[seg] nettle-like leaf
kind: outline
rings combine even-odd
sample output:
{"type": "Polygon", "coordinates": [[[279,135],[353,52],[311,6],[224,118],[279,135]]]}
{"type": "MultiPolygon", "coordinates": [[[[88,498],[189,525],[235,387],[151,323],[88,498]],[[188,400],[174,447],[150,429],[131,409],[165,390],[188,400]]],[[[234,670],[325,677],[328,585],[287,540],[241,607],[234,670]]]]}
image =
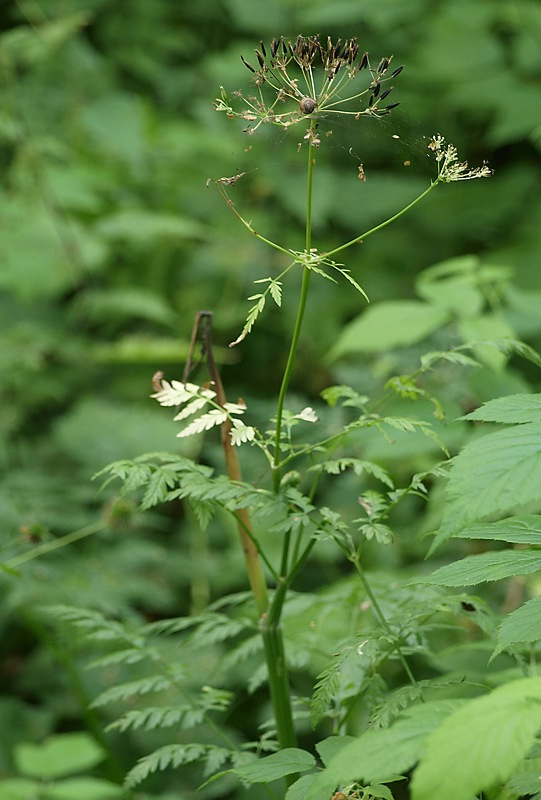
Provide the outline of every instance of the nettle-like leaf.
{"type": "Polygon", "coordinates": [[[524,515],[507,518],[493,523],[480,523],[469,526],[456,534],[454,538],[476,539],[500,541],[519,544],[528,544],[541,545],[541,515],[524,515]]]}
{"type": "Polygon", "coordinates": [[[528,601],[524,605],[507,615],[500,625],[497,635],[497,644],[493,657],[505,649],[514,645],[523,645],[541,641],[541,595],[528,601]]]}
{"type": "MultiPolygon", "coordinates": [[[[353,781],[372,782],[384,782],[395,779],[411,769],[420,758],[427,736],[451,713],[460,705],[460,701],[446,700],[428,702],[411,708],[402,713],[402,718],[389,728],[369,729],[344,747],[330,760],[325,769],[318,774],[306,795],[306,800],[328,800],[338,785],[346,784],[353,781]]],[[[439,795],[434,793],[432,800],[439,795]]]]}
{"type": "Polygon", "coordinates": [[[465,415],[461,419],[468,420],[511,424],[537,422],[541,422],[541,394],[518,394],[498,398],[487,402],[477,409],[465,415]]]}
{"type": "Polygon", "coordinates": [[[541,725],[541,678],[525,678],[501,686],[489,694],[470,701],[446,718],[437,729],[427,737],[420,763],[413,776],[412,785],[412,800],[469,800],[481,791],[486,790],[507,780],[528,752],[541,725]]]}
{"type": "Polygon", "coordinates": [[[541,422],[531,422],[520,425],[514,425],[472,441],[453,459],[447,490],[447,499],[441,527],[436,536],[433,548],[471,524],[489,516],[510,512],[529,503],[541,502],[541,422]]]}
{"type": "Polygon", "coordinates": [[[541,551],[517,550],[507,550],[503,551],[488,552],[477,555],[470,556],[440,568],[430,575],[417,582],[453,587],[473,585],[483,582],[494,581],[519,575],[531,574],[541,569],[541,551]]]}

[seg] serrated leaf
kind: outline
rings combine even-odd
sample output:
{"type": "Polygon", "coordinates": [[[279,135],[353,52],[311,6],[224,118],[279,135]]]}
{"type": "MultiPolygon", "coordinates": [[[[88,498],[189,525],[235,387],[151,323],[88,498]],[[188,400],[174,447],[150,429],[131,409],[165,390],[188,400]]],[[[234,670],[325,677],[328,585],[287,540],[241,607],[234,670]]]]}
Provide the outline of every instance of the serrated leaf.
{"type": "Polygon", "coordinates": [[[495,552],[489,552],[467,557],[458,561],[440,568],[430,575],[418,581],[420,583],[442,585],[452,587],[474,585],[482,582],[499,580],[518,575],[529,574],[541,569],[541,551],[506,550],[495,552]]]}
{"type": "Polygon", "coordinates": [[[307,793],[316,779],[316,774],[309,774],[303,776],[288,788],[286,795],[285,800],[305,800],[307,793]]]}
{"type": "Polygon", "coordinates": [[[269,289],[272,299],[279,308],[281,306],[282,294],[281,283],[278,281],[272,281],[269,285],[269,289]]]}
{"type": "Polygon", "coordinates": [[[426,740],[425,750],[412,781],[412,800],[471,800],[479,792],[506,780],[528,751],[541,724],[541,678],[527,678],[500,686],[488,695],[472,700],[449,716],[426,740]]]}
{"type": "Polygon", "coordinates": [[[503,423],[524,423],[541,421],[541,394],[517,394],[499,398],[486,402],[479,408],[465,415],[459,419],[503,423]]]}
{"type": "Polygon", "coordinates": [[[319,742],[315,746],[317,751],[324,765],[327,766],[334,757],[347,745],[357,740],[354,737],[349,735],[343,735],[341,736],[331,736],[319,742]]]}
{"type": "Polygon", "coordinates": [[[498,634],[498,642],[494,654],[496,655],[506,648],[512,645],[541,641],[541,595],[530,600],[520,607],[506,616],[499,627],[498,634]]]}
{"type": "Polygon", "coordinates": [[[448,499],[444,511],[442,524],[435,538],[434,547],[449,538],[468,525],[485,517],[512,511],[521,506],[541,499],[541,422],[533,422],[509,427],[470,442],[453,460],[447,490],[448,499]]]}
{"type": "Polygon", "coordinates": [[[492,523],[480,523],[470,526],[455,534],[455,538],[477,539],[503,541],[513,543],[532,544],[541,545],[541,515],[523,515],[508,518],[492,523]]]}
{"type": "Polygon", "coordinates": [[[518,796],[522,798],[527,796],[531,800],[540,800],[541,791],[540,787],[541,765],[541,758],[528,758],[512,777],[508,780],[507,787],[518,796]]]}
{"type": "Polygon", "coordinates": [[[385,781],[410,770],[420,757],[426,737],[440,723],[442,719],[456,708],[456,701],[449,701],[442,703],[427,703],[411,710],[406,719],[399,720],[391,728],[367,730],[333,757],[326,768],[316,778],[305,800],[328,800],[338,785],[354,781],[373,782],[385,781]]]}
{"type": "Polygon", "coordinates": [[[191,763],[201,760],[212,746],[195,743],[186,745],[180,744],[168,745],[159,749],[139,760],[136,765],[127,775],[125,781],[125,788],[132,789],[148,777],[153,772],[165,770],[169,767],[177,767],[183,764],[191,763]]]}
{"type": "Polygon", "coordinates": [[[177,435],[179,438],[183,438],[209,430],[214,427],[221,425],[227,420],[227,412],[217,409],[214,409],[202,415],[193,421],[177,435]]]}
{"type": "Polygon", "coordinates": [[[278,752],[241,767],[231,770],[240,778],[249,783],[267,783],[297,772],[303,772],[315,766],[315,760],[312,754],[298,748],[286,748],[278,752]]]}
{"type": "Polygon", "coordinates": [[[118,686],[114,686],[106,690],[97,697],[91,704],[92,708],[123,701],[135,696],[156,692],[164,691],[170,688],[171,684],[171,680],[163,675],[156,675],[122,684],[118,686]]]}

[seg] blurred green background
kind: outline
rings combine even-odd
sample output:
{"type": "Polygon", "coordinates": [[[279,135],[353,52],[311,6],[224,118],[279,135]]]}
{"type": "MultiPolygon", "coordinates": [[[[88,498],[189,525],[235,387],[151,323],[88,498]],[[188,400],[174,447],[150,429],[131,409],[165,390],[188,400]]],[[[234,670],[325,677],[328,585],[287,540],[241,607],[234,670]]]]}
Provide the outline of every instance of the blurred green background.
{"type": "MultiPolygon", "coordinates": [[[[111,518],[112,489],[100,494],[91,476],[113,459],[179,447],[172,416],[148,398],[155,370],[180,379],[195,313],[204,308],[214,312],[214,335],[229,397],[243,396],[263,420],[281,377],[296,306],[296,276],[288,283],[282,310],[269,309],[246,341],[232,351],[226,347],[242,329],[254,280],[278,273],[285,263],[242,228],[208,180],[247,171],[232,194],[239,210],[264,234],[292,248],[302,249],[303,157],[297,154],[298,133],[247,137],[236,124],[211,108],[222,84],[229,90],[248,86],[250,75],[241,62],[260,42],[281,35],[355,36],[374,62],[389,55],[406,68],[396,81],[392,99],[401,104],[387,119],[335,130],[318,152],[314,217],[317,247],[328,250],[393,214],[420,192],[435,174],[425,152],[429,136],[440,131],[474,167],[486,160],[496,172],[490,179],[442,187],[414,211],[362,246],[346,251],[344,260],[373,302],[414,298],[416,276],[443,260],[472,255],[476,264],[502,268],[488,306],[518,336],[537,347],[541,338],[541,4],[536,0],[337,0],[203,0],[24,0],[3,3],[0,12],[0,513],[2,560],[8,562],[36,545],[103,519],[103,531],[64,551],[30,562],[18,576],[1,576],[0,636],[6,657],[0,666],[0,682],[13,697],[0,700],[7,715],[22,703],[44,704],[42,719],[29,714],[27,736],[79,718],[82,709],[66,689],[69,679],[51,675],[39,687],[38,674],[55,659],[38,645],[43,632],[35,611],[50,601],[99,606],[118,615],[172,615],[244,583],[233,539],[202,541],[181,509],[142,515],[128,504],[111,518]],[[367,183],[357,180],[358,163],[363,162],[367,183]]],[[[347,287],[314,280],[292,392],[299,403],[313,405],[324,386],[344,381],[371,388],[410,359],[401,354],[354,352],[343,358],[329,358],[346,325],[363,311],[365,301],[347,287]]],[[[523,364],[493,365],[482,378],[456,390],[454,373],[442,375],[439,388],[460,411],[498,393],[539,388],[538,375],[523,364]]],[[[453,322],[434,336],[439,344],[453,342],[453,322]]],[[[415,467],[405,450],[397,473],[415,467]]],[[[8,753],[11,733],[2,731],[8,753]]],[[[206,459],[217,458],[210,445],[206,459]]]]}

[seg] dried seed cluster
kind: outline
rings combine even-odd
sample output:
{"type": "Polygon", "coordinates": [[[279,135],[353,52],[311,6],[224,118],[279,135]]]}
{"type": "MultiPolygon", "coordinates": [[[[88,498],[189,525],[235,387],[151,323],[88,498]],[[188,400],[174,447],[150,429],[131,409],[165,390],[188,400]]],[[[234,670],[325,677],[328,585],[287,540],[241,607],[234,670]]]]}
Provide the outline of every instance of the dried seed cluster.
{"type": "MultiPolygon", "coordinates": [[[[234,110],[224,89],[215,104],[216,110],[225,111],[229,117],[240,117],[249,123],[245,130],[250,133],[265,122],[286,127],[317,113],[340,115],[351,115],[357,118],[363,115],[382,116],[388,114],[398,103],[382,105],[392,90],[392,85],[382,90],[383,84],[395,79],[402,70],[402,65],[390,72],[391,57],[383,57],[376,68],[372,69],[367,52],[360,55],[356,38],[321,41],[319,35],[305,37],[300,35],[294,40],[275,38],[266,46],[262,40],[255,52],[256,59],[252,64],[241,55],[242,62],[255,76],[256,96],[245,97],[239,92],[233,93],[245,103],[241,111],[234,110]]],[[[312,144],[320,139],[308,137],[312,144]]]]}

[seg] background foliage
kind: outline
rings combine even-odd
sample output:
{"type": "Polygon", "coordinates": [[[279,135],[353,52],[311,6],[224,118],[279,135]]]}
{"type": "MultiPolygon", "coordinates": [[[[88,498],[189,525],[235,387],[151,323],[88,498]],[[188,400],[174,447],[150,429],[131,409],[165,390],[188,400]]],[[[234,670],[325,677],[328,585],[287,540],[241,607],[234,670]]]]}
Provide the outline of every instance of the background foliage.
{"type": "MultiPolygon", "coordinates": [[[[191,511],[176,503],[142,512],[128,499],[114,506],[114,486],[99,493],[91,475],[113,460],[176,447],[176,425],[149,399],[151,375],[158,369],[180,378],[195,311],[211,308],[228,396],[245,396],[253,413],[263,421],[280,377],[296,302],[286,295],[281,313],[269,312],[239,349],[226,349],[241,329],[253,280],[278,271],[279,259],[243,232],[206,180],[247,170],[237,198],[254,222],[296,246],[303,199],[302,172],[295,171],[296,138],[247,137],[211,109],[220,86],[245,87],[250,77],[240,61],[263,38],[301,33],[356,37],[376,62],[385,54],[406,65],[394,91],[401,104],[388,123],[334,131],[318,168],[314,217],[321,250],[392,214],[429,180],[424,138],[441,131],[473,166],[487,159],[496,172],[492,180],[450,186],[383,234],[348,254],[347,265],[375,303],[365,315],[358,295],[322,281],[314,282],[291,406],[317,405],[320,392],[329,384],[348,382],[361,392],[377,390],[392,375],[415,370],[420,353],[469,340],[516,336],[537,348],[541,344],[540,197],[541,101],[541,8],[535,0],[427,0],[393,1],[209,0],[204,3],[134,0],[22,0],[1,6],[0,193],[0,438],[2,560],[15,571],[1,574],[0,771],[6,776],[36,777],[21,767],[20,743],[85,728],[109,754],[93,775],[117,783],[149,745],[134,733],[129,740],[101,732],[111,714],[87,707],[92,698],[120,679],[120,667],[85,673],[67,632],[61,645],[51,634],[43,609],[57,603],[93,609],[134,624],[197,611],[227,592],[246,588],[231,526],[223,519],[201,534],[191,511]],[[73,545],[47,551],[56,540],[74,534],[73,545]],[[359,161],[365,165],[366,185],[357,180],[359,161]],[[24,562],[40,545],[45,555],[24,562]]],[[[532,364],[480,347],[481,369],[440,368],[431,379],[448,422],[439,433],[453,453],[472,434],[466,423],[451,420],[500,395],[539,390],[539,372],[532,364]]],[[[418,566],[428,547],[421,536],[440,524],[442,491],[437,485],[429,505],[412,497],[393,521],[397,536],[393,548],[368,550],[372,568],[382,570],[382,583],[418,566]]],[[[398,483],[440,457],[430,440],[397,436],[393,447],[367,434],[362,455],[383,464],[398,483]]],[[[326,609],[325,599],[345,597],[350,590],[337,553],[325,544],[301,588],[320,593],[322,613],[329,614],[327,656],[344,619],[326,609]]],[[[252,732],[261,717],[247,692],[227,720],[234,736],[252,732]]],[[[535,593],[535,583],[492,587],[483,596],[495,610],[535,593]]],[[[149,785],[149,796],[166,798],[179,787],[189,793],[198,780],[188,769],[173,779],[149,785]]],[[[326,504],[341,509],[358,489],[355,475],[327,488],[326,504]]],[[[308,665],[299,646],[297,688],[307,693],[325,658],[308,665]]],[[[217,639],[213,651],[192,658],[209,675],[226,652],[217,639]]],[[[467,541],[448,543],[445,557],[469,554],[467,541]]],[[[202,458],[212,466],[221,458],[210,437],[202,458]]],[[[226,678],[237,689],[251,680],[248,660],[245,672],[226,678]]],[[[434,407],[423,399],[415,414],[430,419],[434,407]]],[[[300,631],[307,612],[300,604],[293,615],[300,631]]],[[[181,444],[183,455],[192,455],[197,444],[181,444]]]]}

